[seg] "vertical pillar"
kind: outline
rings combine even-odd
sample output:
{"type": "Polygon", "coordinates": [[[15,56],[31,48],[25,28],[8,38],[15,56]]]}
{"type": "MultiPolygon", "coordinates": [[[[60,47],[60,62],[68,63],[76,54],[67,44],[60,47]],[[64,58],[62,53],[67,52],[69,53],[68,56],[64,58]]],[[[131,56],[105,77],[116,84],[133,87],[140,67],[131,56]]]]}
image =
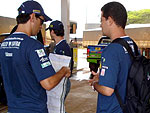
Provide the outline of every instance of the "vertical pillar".
{"type": "Polygon", "coordinates": [[[65,31],[65,36],[64,37],[67,41],[68,42],[69,42],[70,36],[69,37],[70,31],[70,0],[61,0],[61,21],[63,22],[65,31]]]}

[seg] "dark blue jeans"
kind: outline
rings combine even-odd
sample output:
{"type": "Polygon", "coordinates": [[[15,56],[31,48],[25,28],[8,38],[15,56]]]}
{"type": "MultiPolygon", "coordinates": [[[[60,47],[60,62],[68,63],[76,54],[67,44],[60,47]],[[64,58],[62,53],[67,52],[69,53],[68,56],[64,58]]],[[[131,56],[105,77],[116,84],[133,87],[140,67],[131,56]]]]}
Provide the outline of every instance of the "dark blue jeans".
{"type": "MultiPolygon", "coordinates": [[[[69,77],[67,81],[66,90],[65,99],[64,99],[65,101],[68,94],[70,91],[71,87],[71,83],[69,77]]],[[[65,113],[67,113],[66,111],[65,113]]]]}
{"type": "Polygon", "coordinates": [[[66,90],[65,99],[63,100],[65,100],[67,96],[70,91],[71,87],[71,83],[69,77],[67,81],[66,90]]]}

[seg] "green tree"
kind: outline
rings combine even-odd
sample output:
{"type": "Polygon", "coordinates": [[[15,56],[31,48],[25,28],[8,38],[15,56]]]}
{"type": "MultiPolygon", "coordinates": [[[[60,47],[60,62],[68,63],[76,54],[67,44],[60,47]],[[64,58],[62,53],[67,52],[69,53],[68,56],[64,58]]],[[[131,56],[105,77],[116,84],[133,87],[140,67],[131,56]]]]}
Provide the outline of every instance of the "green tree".
{"type": "Polygon", "coordinates": [[[150,9],[142,9],[144,10],[134,11],[128,11],[128,19],[127,24],[143,24],[150,23],[150,9]]]}

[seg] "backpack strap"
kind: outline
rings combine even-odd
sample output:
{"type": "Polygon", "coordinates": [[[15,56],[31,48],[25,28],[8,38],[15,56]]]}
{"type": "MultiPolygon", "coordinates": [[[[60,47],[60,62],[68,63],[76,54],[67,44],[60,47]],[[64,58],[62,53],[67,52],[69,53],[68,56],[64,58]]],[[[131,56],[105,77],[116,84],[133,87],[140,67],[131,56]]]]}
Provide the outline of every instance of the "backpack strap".
{"type": "Polygon", "coordinates": [[[133,41],[133,46],[134,46],[134,53],[133,52],[130,46],[129,45],[124,39],[121,38],[118,38],[112,41],[112,43],[117,43],[125,47],[127,50],[131,58],[131,59],[134,59],[134,57],[139,55],[138,47],[135,42],[132,40],[133,41]],[[134,53],[136,53],[134,54],[134,53]]]}
{"type": "Polygon", "coordinates": [[[117,87],[114,91],[116,95],[116,96],[121,108],[124,109],[121,107],[125,105],[124,104],[119,93],[117,87]]]}

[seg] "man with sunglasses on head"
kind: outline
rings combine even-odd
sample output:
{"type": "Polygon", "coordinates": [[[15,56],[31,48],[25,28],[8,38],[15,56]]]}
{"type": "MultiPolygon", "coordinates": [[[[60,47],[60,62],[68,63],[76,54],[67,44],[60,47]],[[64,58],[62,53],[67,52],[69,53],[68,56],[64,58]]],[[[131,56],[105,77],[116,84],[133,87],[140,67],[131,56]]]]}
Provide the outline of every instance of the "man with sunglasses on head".
{"type": "Polygon", "coordinates": [[[39,31],[42,27],[43,22],[51,20],[44,12],[42,6],[37,2],[32,0],[22,3],[21,5],[18,9],[19,14],[16,19],[17,21],[18,26],[15,32],[5,39],[2,43],[0,49],[0,63],[2,71],[2,75],[7,98],[8,102],[8,112],[11,113],[48,113],[46,102],[47,102],[46,90],[50,90],[56,86],[61,80],[64,77],[69,77],[70,75],[70,69],[67,67],[62,67],[56,74],[55,72],[48,57],[45,52],[43,45],[38,41],[34,39],[33,39],[29,36],[36,36],[39,31]]]}

